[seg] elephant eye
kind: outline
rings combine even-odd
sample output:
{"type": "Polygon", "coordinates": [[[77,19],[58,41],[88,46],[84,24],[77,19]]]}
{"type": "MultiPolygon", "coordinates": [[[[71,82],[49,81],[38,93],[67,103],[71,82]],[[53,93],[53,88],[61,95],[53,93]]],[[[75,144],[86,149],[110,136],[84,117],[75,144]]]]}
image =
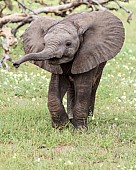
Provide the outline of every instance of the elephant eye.
{"type": "Polygon", "coordinates": [[[67,47],[71,46],[72,42],[71,44],[71,41],[67,41],[66,44],[67,47]]]}

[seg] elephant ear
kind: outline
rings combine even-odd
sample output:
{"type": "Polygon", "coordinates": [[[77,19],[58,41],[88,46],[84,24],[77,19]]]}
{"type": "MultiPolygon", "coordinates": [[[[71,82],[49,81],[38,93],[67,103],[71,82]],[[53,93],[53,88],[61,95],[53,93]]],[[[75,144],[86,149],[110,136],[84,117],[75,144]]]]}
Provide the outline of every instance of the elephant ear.
{"type": "MultiPolygon", "coordinates": [[[[59,22],[59,20],[51,18],[52,17],[42,16],[40,17],[39,17],[31,23],[25,31],[23,35],[22,34],[23,42],[23,43],[25,54],[33,53],[37,53],[42,51],[43,50],[45,46],[44,37],[47,32],[49,29],[51,27],[59,22]]],[[[44,60],[46,61],[32,61],[32,63],[42,68],[55,74],[62,74],[62,70],[60,66],[58,65],[54,65],[54,66],[49,64],[48,61],[44,60]]]]}
{"type": "Polygon", "coordinates": [[[80,13],[80,15],[76,16],[76,21],[75,19],[74,23],[78,30],[79,36],[81,37],[82,41],[79,49],[76,55],[73,63],[71,72],[74,74],[77,74],[86,72],[94,68],[101,63],[111,59],[119,53],[123,45],[124,39],[124,29],[122,23],[118,17],[107,11],[97,11],[89,13],[89,12],[80,13]]]}

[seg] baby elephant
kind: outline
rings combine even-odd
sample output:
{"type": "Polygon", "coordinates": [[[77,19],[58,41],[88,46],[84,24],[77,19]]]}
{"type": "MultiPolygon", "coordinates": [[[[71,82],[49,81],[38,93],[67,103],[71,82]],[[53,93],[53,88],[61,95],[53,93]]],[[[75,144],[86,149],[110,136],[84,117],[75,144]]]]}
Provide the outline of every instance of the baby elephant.
{"type": "Polygon", "coordinates": [[[27,61],[32,61],[36,65],[52,73],[51,79],[49,87],[48,100],[48,106],[51,116],[52,126],[57,128],[62,126],[66,124],[69,119],[75,128],[82,128],[87,127],[87,118],[90,112],[94,113],[94,107],[96,91],[99,84],[103,69],[107,61],[117,55],[121,49],[124,41],[124,29],[122,23],[119,18],[118,18],[111,13],[107,11],[97,11],[95,12],[86,12],[74,14],[68,16],[61,20],[56,19],[47,17],[40,17],[36,20],[32,22],[23,35],[24,48],[26,55],[22,57],[17,61],[13,64],[17,68],[21,64],[27,61]],[[65,111],[62,100],[66,92],[67,94],[67,112],[65,111]]]}

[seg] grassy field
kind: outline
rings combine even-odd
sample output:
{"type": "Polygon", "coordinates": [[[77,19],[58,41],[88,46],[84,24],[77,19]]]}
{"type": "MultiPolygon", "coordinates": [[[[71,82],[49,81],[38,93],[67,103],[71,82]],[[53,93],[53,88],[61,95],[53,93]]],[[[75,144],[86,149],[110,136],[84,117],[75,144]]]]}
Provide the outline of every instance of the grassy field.
{"type": "MultiPolygon", "coordinates": [[[[87,132],[80,134],[76,131],[73,131],[73,127],[71,125],[61,131],[52,129],[50,121],[50,116],[47,107],[47,98],[48,86],[50,79],[50,75],[49,73],[34,66],[29,63],[23,64],[17,71],[13,68],[9,71],[2,69],[0,71],[0,169],[3,170],[82,170],[136,170],[136,74],[135,70],[136,62],[136,36],[135,38],[136,29],[135,16],[130,24],[126,23],[127,14],[125,12],[121,12],[117,15],[122,19],[126,29],[126,40],[123,48],[120,54],[116,58],[109,61],[104,71],[100,86],[97,92],[97,96],[95,110],[95,120],[89,122],[89,129],[87,132]]],[[[18,47],[12,51],[13,58],[18,58],[23,52],[21,42],[18,47]]],[[[135,1],[131,1],[128,6],[131,10],[136,11],[135,1]]]]}

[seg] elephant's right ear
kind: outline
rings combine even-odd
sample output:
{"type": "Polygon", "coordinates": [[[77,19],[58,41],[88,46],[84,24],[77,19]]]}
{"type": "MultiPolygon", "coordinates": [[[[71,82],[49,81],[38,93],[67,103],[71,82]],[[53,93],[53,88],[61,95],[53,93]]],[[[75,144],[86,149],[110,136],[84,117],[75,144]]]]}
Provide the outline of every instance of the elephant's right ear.
{"type": "MultiPolygon", "coordinates": [[[[54,25],[58,23],[59,21],[60,20],[56,19],[50,17],[44,16],[40,16],[42,17],[39,17],[31,23],[25,31],[23,35],[22,34],[23,42],[23,43],[25,54],[33,53],[37,53],[42,51],[43,50],[45,46],[44,41],[44,37],[49,29],[54,25]]],[[[62,74],[62,70],[60,66],[52,66],[47,62],[49,61],[32,61],[32,63],[46,70],[56,74],[62,74]]]]}

